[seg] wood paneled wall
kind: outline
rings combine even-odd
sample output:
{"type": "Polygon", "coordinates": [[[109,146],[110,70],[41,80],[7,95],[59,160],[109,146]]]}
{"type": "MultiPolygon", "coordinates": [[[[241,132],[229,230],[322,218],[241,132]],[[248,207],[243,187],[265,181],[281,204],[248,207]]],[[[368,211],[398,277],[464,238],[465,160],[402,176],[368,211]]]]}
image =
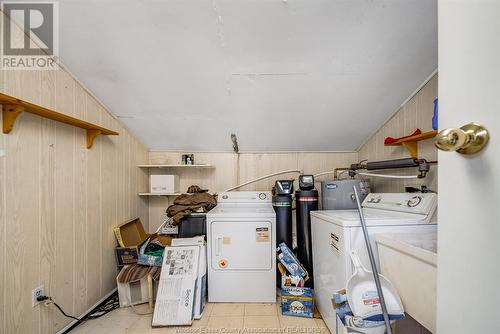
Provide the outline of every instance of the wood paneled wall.
{"type": "MultiPolygon", "coordinates": [[[[389,136],[396,137],[408,135],[413,132],[416,128],[420,128],[423,132],[432,130],[433,102],[438,95],[438,76],[437,74],[426,83],[418,93],[414,96],[380,129],[362,146],[359,152],[359,160],[367,159],[370,161],[375,161],[410,157],[408,151],[403,147],[386,147],[383,143],[385,138],[389,136]]],[[[420,187],[420,185],[426,185],[431,189],[437,191],[437,165],[431,165],[431,171],[426,178],[421,179],[392,180],[376,178],[372,178],[371,182],[373,191],[382,192],[403,192],[405,186],[411,186],[420,187]]],[[[419,158],[424,158],[429,161],[433,161],[437,160],[437,150],[434,145],[432,139],[419,142],[419,158]]],[[[416,168],[402,171],[392,170],[384,173],[407,175],[417,175],[416,168]]]]}
{"type": "MultiPolygon", "coordinates": [[[[358,160],[358,152],[318,153],[304,153],[300,152],[278,153],[243,153],[238,155],[233,153],[195,153],[195,162],[214,165],[216,169],[151,169],[151,173],[176,174],[180,176],[181,191],[186,191],[188,186],[195,184],[212,192],[221,192],[231,187],[259,177],[281,171],[294,169],[312,174],[332,170],[337,167],[345,167],[358,160]]],[[[149,198],[150,204],[149,212],[150,232],[155,231],[165,217],[165,210],[174,198],[153,196],[149,198]]],[[[182,152],[160,152],[154,151],[149,153],[149,160],[151,164],[179,164],[182,152]]],[[[240,190],[261,190],[270,191],[276,179],[296,179],[298,174],[291,173],[263,180],[239,189],[240,190]]],[[[320,188],[319,181],[334,177],[332,174],[317,178],[316,188],[320,188]]]]}
{"type": "Polygon", "coordinates": [[[65,311],[79,316],[116,287],[116,263],[114,255],[115,242],[112,226],[138,216],[147,224],[148,220],[148,202],[136,195],[148,185],[147,174],[135,166],[147,161],[147,149],[66,71],[0,71],[0,91],[7,94],[86,120],[99,124],[119,132],[119,136],[99,136],[90,150],[85,147],[85,131],[26,113],[19,117],[11,134],[0,134],[0,148],[6,152],[0,161],[0,333],[53,333],[65,326],[71,320],[61,316],[54,306],[38,306],[33,308],[31,304],[31,290],[43,284],[47,295],[51,295],[65,311]]]}

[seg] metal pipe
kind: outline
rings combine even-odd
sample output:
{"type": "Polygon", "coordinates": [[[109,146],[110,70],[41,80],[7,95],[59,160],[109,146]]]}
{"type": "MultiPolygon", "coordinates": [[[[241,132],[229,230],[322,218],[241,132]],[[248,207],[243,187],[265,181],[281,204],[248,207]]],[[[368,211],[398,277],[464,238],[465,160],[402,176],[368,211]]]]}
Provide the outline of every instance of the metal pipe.
{"type": "Polygon", "coordinates": [[[347,171],[351,169],[349,167],[345,167],[343,168],[335,168],[334,171],[334,179],[337,180],[338,178],[338,172],[341,171],[347,171]]]}
{"type": "Polygon", "coordinates": [[[362,228],[367,249],[370,261],[371,267],[380,301],[381,309],[382,307],[383,316],[386,328],[386,334],[392,334],[392,331],[386,304],[382,289],[373,251],[371,244],[365,219],[357,190],[355,186],[353,188],[358,210],[362,228]]]}
{"type": "Polygon", "coordinates": [[[334,178],[335,180],[338,179],[338,172],[341,171],[347,171],[351,169],[348,167],[344,167],[342,168],[335,168],[334,170],[330,171],[321,172],[317,174],[314,175],[314,178],[318,178],[317,177],[329,174],[334,174],[334,178]]]}
{"type": "Polygon", "coordinates": [[[402,159],[398,159],[382,161],[371,162],[367,162],[366,165],[366,169],[369,170],[390,169],[401,168],[418,167],[419,163],[418,159],[414,158],[406,158],[402,159]]]}

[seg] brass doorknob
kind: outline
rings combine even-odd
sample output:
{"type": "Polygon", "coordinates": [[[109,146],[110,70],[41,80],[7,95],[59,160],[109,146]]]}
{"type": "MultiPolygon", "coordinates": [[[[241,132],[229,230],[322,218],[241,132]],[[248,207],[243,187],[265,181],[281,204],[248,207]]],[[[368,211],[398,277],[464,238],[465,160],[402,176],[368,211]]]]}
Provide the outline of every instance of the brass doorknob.
{"type": "Polygon", "coordinates": [[[486,145],[489,139],[489,134],[487,129],[482,125],[475,123],[470,123],[460,128],[448,128],[438,133],[435,140],[435,146],[439,149],[445,151],[456,151],[462,154],[473,154],[482,150],[486,145]]]}

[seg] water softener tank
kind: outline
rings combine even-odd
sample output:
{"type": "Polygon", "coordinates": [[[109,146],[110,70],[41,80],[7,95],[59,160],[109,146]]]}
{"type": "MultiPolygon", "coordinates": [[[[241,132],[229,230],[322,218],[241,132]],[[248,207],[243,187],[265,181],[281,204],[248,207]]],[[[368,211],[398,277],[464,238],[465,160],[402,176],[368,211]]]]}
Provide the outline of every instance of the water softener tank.
{"type": "Polygon", "coordinates": [[[297,242],[297,258],[309,273],[309,279],[306,283],[306,286],[313,288],[313,273],[312,252],[311,229],[311,224],[310,211],[318,211],[318,191],[314,189],[314,177],[311,175],[301,175],[299,178],[299,190],[295,192],[296,208],[297,242]]]}
{"type": "Polygon", "coordinates": [[[292,243],[292,195],[274,195],[272,201],[273,207],[276,214],[276,247],[283,241],[291,250],[293,246],[292,243]]]}
{"type": "MultiPolygon", "coordinates": [[[[275,184],[273,191],[272,205],[276,214],[276,247],[283,241],[291,250],[293,246],[292,227],[292,204],[293,180],[278,180],[275,184]]],[[[277,269],[277,287],[281,287],[281,273],[277,269]]]]}

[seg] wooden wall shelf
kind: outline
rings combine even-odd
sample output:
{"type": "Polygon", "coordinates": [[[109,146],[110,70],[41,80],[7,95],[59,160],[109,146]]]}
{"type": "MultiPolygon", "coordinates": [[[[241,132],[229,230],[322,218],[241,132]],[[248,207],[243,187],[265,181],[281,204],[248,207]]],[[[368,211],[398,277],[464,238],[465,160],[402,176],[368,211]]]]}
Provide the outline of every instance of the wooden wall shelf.
{"type": "Polygon", "coordinates": [[[89,150],[92,146],[95,138],[100,135],[119,135],[119,133],[91,123],[63,114],[13,97],[0,93],[0,103],[3,107],[3,133],[6,134],[10,133],[18,116],[23,112],[27,112],[33,114],[49,119],[81,128],[86,130],[86,146],[89,150]]]}
{"type": "Polygon", "coordinates": [[[182,194],[180,193],[140,193],[137,195],[142,196],[178,196],[182,194]]]}
{"type": "Polygon", "coordinates": [[[426,132],[425,132],[419,135],[412,136],[405,138],[399,140],[393,143],[389,144],[385,144],[385,146],[403,146],[410,152],[411,156],[417,158],[418,156],[418,142],[424,140],[428,139],[433,138],[437,135],[438,131],[434,130],[426,132]]]}

